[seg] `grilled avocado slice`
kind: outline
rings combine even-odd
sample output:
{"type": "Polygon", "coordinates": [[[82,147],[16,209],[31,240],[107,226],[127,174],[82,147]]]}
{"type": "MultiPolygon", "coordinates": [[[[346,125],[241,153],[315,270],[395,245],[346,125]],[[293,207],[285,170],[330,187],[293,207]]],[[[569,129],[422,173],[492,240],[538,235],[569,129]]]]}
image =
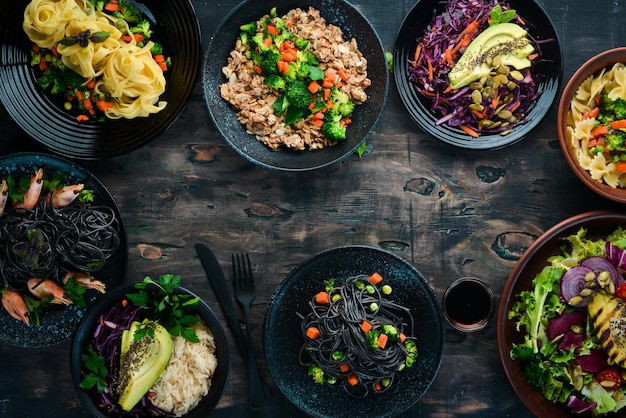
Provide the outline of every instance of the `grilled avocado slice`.
{"type": "Polygon", "coordinates": [[[596,293],[590,300],[587,306],[589,317],[592,322],[593,330],[603,348],[613,362],[623,368],[626,367],[626,301],[616,297],[602,293],[596,293]]]}

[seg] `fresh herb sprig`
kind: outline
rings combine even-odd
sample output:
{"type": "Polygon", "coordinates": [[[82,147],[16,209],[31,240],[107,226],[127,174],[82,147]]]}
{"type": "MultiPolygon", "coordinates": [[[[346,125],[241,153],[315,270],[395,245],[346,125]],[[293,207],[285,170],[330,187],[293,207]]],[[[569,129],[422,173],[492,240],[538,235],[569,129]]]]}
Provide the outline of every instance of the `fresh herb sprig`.
{"type": "Polygon", "coordinates": [[[79,386],[84,389],[88,390],[96,386],[98,393],[103,393],[107,386],[106,379],[108,375],[108,369],[106,368],[104,358],[96,353],[93,347],[89,345],[86,354],[82,354],[81,358],[86,369],[92,372],[85,375],[79,386]]]}
{"type": "MultiPolygon", "coordinates": [[[[146,311],[146,316],[155,322],[158,322],[167,329],[172,336],[181,336],[191,342],[199,342],[199,338],[191,326],[197,322],[196,307],[200,298],[189,295],[177,293],[176,289],[180,287],[181,278],[177,275],[167,274],[159,276],[158,282],[147,276],[142,282],[135,284],[136,292],[126,295],[131,302],[138,306],[143,306],[146,311]]],[[[137,340],[147,335],[151,336],[155,333],[149,321],[146,325],[135,332],[134,337],[137,340]]]]}

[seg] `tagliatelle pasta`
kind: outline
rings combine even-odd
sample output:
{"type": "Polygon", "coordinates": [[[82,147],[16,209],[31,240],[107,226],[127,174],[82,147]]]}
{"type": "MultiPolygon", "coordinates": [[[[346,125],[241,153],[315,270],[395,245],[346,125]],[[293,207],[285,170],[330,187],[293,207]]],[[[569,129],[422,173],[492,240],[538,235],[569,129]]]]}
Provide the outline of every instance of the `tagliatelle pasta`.
{"type": "Polygon", "coordinates": [[[617,63],[612,66],[604,69],[583,81],[577,90],[571,102],[567,117],[566,137],[581,167],[588,171],[593,179],[603,182],[612,187],[626,187],[626,173],[617,171],[617,162],[610,159],[602,152],[590,153],[590,144],[594,137],[592,131],[596,125],[596,117],[588,117],[590,111],[597,107],[596,98],[604,94],[611,100],[626,99],[626,66],[622,63],[617,63]]]}
{"type": "Polygon", "coordinates": [[[84,78],[86,83],[91,79],[95,84],[95,91],[106,94],[111,97],[111,105],[102,111],[110,119],[145,117],[158,112],[165,108],[167,103],[158,99],[165,91],[166,82],[162,68],[155,61],[151,53],[152,41],[140,47],[133,35],[124,40],[124,34],[132,34],[126,22],[94,9],[92,5],[85,0],[32,0],[25,10],[23,28],[29,39],[41,48],[56,49],[64,65],[84,78]],[[106,39],[100,41],[76,42],[68,44],[61,41],[70,38],[88,37],[100,33],[106,34],[106,39]],[[126,28],[118,25],[123,21],[126,28]]]}

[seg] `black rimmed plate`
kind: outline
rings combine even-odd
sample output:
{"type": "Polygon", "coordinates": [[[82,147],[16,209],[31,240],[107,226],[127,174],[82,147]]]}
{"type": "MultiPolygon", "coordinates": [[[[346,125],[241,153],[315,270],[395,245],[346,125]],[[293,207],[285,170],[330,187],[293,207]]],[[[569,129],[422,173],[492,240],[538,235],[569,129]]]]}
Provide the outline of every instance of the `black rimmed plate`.
{"type": "Polygon", "coordinates": [[[378,248],[365,246],[346,246],[327,250],[312,257],[294,269],[276,290],[269,304],[265,320],[264,331],[265,354],[268,368],[277,386],[287,399],[301,410],[314,417],[351,417],[355,416],[384,417],[399,415],[416,403],[428,389],[438,373],[443,355],[445,329],[438,301],[428,282],[416,268],[398,256],[378,248]],[[417,360],[413,367],[402,371],[393,387],[382,393],[369,395],[364,398],[353,398],[342,389],[316,384],[307,374],[307,370],[299,362],[299,354],[303,341],[301,331],[301,319],[296,313],[304,314],[310,310],[308,304],[314,294],[324,287],[324,280],[331,278],[342,280],[358,274],[370,274],[377,271],[394,290],[390,299],[410,309],[415,325],[414,334],[418,351],[417,360]]]}
{"type": "Polygon", "coordinates": [[[514,128],[508,135],[492,134],[483,134],[477,138],[471,137],[460,129],[451,127],[445,124],[435,125],[436,121],[443,116],[437,111],[433,110],[431,100],[419,94],[409,79],[409,61],[413,60],[418,41],[423,35],[434,16],[439,15],[445,10],[445,4],[440,0],[419,0],[405,18],[399,30],[393,52],[394,66],[394,80],[401,98],[412,120],[425,132],[444,142],[463,148],[474,149],[498,149],[519,141],[538,125],[549,110],[558,92],[562,76],[562,55],[559,39],[552,21],[541,6],[533,0],[512,0],[507,3],[529,24],[529,35],[540,42],[542,60],[535,64],[534,71],[540,78],[538,89],[543,92],[527,114],[527,122],[514,128]]]}
{"type": "MultiPolygon", "coordinates": [[[[120,283],[125,274],[128,251],[126,233],[120,211],[113,197],[104,185],[91,173],[78,165],[62,158],[46,154],[26,153],[20,153],[0,157],[0,180],[10,175],[14,178],[29,177],[39,168],[43,168],[44,173],[63,172],[66,176],[63,184],[85,183],[85,188],[94,191],[93,205],[104,205],[113,209],[119,224],[119,236],[120,242],[116,251],[108,258],[104,267],[93,274],[97,279],[105,283],[108,289],[112,289],[120,283]]],[[[37,326],[33,325],[27,326],[10,316],[4,309],[0,307],[0,344],[29,348],[52,346],[69,340],[85,310],[74,305],[67,306],[49,306],[40,315],[41,324],[37,326]]],[[[94,290],[89,290],[86,294],[86,301],[88,306],[101,295],[94,290]]]]}
{"type": "Polygon", "coordinates": [[[304,171],[320,168],[340,161],[351,155],[371,134],[382,113],[387,97],[389,78],[384,51],[380,39],[367,19],[354,7],[344,0],[280,0],[269,3],[247,0],[235,8],[224,20],[213,36],[206,52],[202,77],[205,100],[212,120],[226,142],[241,155],[250,161],[266,168],[289,171],[304,171]],[[268,13],[272,7],[276,7],[278,16],[282,16],[294,8],[307,9],[314,6],[329,23],[341,28],[345,39],[355,38],[359,48],[368,62],[367,72],[372,84],[365,91],[368,96],[367,101],[356,107],[352,117],[354,123],[348,127],[346,140],[334,146],[314,151],[292,151],[288,150],[274,151],[258,141],[255,136],[247,133],[245,128],[237,119],[236,112],[229,103],[221,98],[219,86],[227,81],[222,71],[240,33],[239,26],[257,20],[268,13]]]}
{"type": "MultiPolygon", "coordinates": [[[[105,418],[109,416],[100,406],[89,391],[79,387],[84,375],[82,355],[86,352],[91,341],[100,316],[109,310],[116,304],[125,299],[127,294],[135,291],[134,284],[127,284],[106,294],[89,308],[77,328],[70,350],[70,366],[72,378],[81,403],[94,417],[105,418]]],[[[230,369],[228,343],[224,330],[219,320],[207,303],[200,299],[196,311],[213,334],[215,346],[215,355],[217,359],[217,366],[211,380],[211,385],[207,394],[200,401],[197,406],[184,415],[185,418],[199,418],[206,417],[216,406],[219,402],[227,383],[230,369]]],[[[175,291],[179,294],[185,294],[197,297],[194,293],[184,288],[180,287],[175,291]]]]}
{"type": "Polygon", "coordinates": [[[130,152],[146,144],[170,126],[177,118],[183,109],[196,81],[202,49],[199,24],[190,0],[146,0],[134,3],[142,7],[154,30],[154,39],[163,45],[163,50],[172,60],[172,65],[166,73],[166,90],[160,99],[169,102],[164,110],[148,117],[81,123],[77,122],[75,115],[63,109],[63,99],[43,91],[37,84],[34,71],[30,65],[30,51],[32,45],[22,28],[24,10],[30,1],[24,0],[0,2],[0,99],[10,116],[27,134],[48,149],[60,155],[74,159],[90,160],[115,156],[130,152]]]}

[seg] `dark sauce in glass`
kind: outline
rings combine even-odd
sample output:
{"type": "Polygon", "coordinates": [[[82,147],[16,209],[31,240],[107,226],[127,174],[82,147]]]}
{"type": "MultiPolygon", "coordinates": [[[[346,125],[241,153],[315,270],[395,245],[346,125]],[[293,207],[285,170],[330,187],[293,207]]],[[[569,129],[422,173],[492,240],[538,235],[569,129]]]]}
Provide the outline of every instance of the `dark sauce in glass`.
{"type": "Polygon", "coordinates": [[[491,298],[487,290],[480,284],[473,281],[465,281],[459,283],[450,289],[446,299],[444,307],[449,318],[458,324],[466,326],[475,325],[487,319],[491,310],[491,298]]]}

